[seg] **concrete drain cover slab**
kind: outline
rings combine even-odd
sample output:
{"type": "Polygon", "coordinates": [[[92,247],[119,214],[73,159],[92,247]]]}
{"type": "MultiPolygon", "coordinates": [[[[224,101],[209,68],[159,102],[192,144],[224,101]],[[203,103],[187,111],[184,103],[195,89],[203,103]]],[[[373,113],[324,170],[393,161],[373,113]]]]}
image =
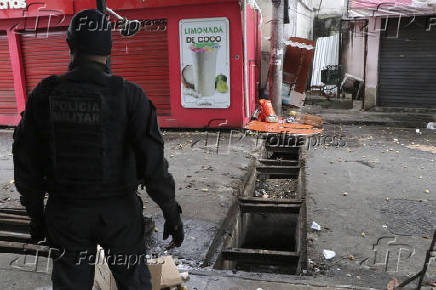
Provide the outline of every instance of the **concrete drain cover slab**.
{"type": "Polygon", "coordinates": [[[386,221],[389,230],[392,234],[401,235],[432,235],[434,228],[436,228],[436,202],[432,201],[424,202],[415,201],[400,199],[385,202],[381,211],[386,221]]]}

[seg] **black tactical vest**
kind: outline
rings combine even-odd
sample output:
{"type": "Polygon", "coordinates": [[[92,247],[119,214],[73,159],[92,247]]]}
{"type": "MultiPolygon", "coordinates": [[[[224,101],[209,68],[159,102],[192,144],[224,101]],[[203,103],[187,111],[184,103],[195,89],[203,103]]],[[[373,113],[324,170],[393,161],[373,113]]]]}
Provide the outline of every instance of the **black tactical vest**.
{"type": "Polygon", "coordinates": [[[77,69],[60,76],[48,97],[49,117],[48,132],[47,191],[55,197],[70,199],[96,199],[121,195],[130,194],[136,190],[137,186],[136,165],[133,151],[130,144],[126,139],[126,133],[128,122],[128,99],[124,94],[124,82],[122,78],[109,75],[103,72],[96,71],[94,75],[89,72],[77,69]]]}

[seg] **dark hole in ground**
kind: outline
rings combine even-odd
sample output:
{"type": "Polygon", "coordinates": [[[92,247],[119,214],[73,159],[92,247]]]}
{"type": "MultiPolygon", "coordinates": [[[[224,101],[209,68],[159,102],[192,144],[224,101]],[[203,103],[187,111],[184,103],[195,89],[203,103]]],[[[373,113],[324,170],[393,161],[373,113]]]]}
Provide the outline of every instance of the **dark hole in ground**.
{"type": "Polygon", "coordinates": [[[296,214],[275,214],[253,213],[244,213],[241,218],[243,231],[243,235],[240,239],[241,243],[240,248],[253,249],[260,249],[278,251],[288,251],[290,252],[295,251],[295,244],[296,228],[298,217],[296,214]]]}
{"type": "Polygon", "coordinates": [[[300,236],[297,232],[298,214],[292,213],[238,213],[235,217],[236,221],[232,233],[225,242],[223,253],[215,265],[215,268],[221,270],[233,270],[251,272],[296,275],[299,261],[297,240],[300,236]],[[231,258],[225,250],[236,251],[236,255],[231,258]]]}

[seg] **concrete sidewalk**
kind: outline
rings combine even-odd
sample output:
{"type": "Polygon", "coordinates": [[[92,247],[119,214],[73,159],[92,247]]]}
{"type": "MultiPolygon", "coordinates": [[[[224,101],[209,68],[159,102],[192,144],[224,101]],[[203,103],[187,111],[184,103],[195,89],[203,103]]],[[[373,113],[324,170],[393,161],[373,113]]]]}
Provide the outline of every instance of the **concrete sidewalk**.
{"type": "MultiPolygon", "coordinates": [[[[307,204],[308,212],[308,254],[309,264],[325,276],[329,276],[341,281],[347,281],[357,286],[385,289],[388,282],[395,276],[401,281],[419,272],[423,268],[426,252],[430,246],[433,230],[436,226],[436,183],[434,176],[436,169],[436,131],[422,130],[422,134],[416,134],[415,129],[390,128],[371,126],[351,126],[327,125],[324,132],[326,136],[344,136],[345,147],[321,146],[308,152],[306,163],[307,204]],[[336,251],[336,257],[330,260],[323,259],[323,249],[336,251]],[[312,230],[310,227],[313,221],[321,225],[322,231],[312,230]]],[[[429,271],[436,279],[436,266],[432,265],[429,271]]]]}
{"type": "Polygon", "coordinates": [[[190,274],[190,280],[184,284],[190,289],[195,290],[260,290],[288,290],[293,289],[297,290],[302,289],[308,290],[313,289],[331,290],[336,289],[351,289],[362,290],[375,288],[369,288],[357,287],[350,284],[349,285],[337,283],[330,279],[322,279],[325,281],[316,281],[309,278],[286,276],[243,273],[238,273],[234,274],[230,272],[224,271],[202,272],[198,271],[190,274]]]}
{"type": "Polygon", "coordinates": [[[372,111],[346,110],[338,109],[325,109],[315,106],[305,106],[303,110],[308,113],[321,116],[326,124],[358,125],[377,125],[389,127],[418,128],[422,129],[427,127],[427,123],[436,121],[436,112],[400,112],[384,111],[386,112],[372,111]]]}

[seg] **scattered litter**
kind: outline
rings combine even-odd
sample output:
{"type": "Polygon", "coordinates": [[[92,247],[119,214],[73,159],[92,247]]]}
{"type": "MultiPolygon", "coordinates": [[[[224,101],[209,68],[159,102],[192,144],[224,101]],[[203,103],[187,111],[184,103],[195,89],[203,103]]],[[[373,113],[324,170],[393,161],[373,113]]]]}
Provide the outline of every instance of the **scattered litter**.
{"type": "Polygon", "coordinates": [[[390,201],[390,197],[386,197],[386,201],[390,201]]]}
{"type": "Polygon", "coordinates": [[[184,272],[180,273],[180,275],[183,281],[188,281],[189,279],[189,273],[187,272],[184,272]]]}
{"type": "Polygon", "coordinates": [[[393,280],[389,282],[387,286],[387,290],[392,290],[397,289],[397,288],[400,284],[398,280],[395,278],[393,278],[393,280]]]}
{"type": "Polygon", "coordinates": [[[286,120],[287,123],[292,123],[296,122],[296,121],[295,117],[288,117],[286,120]]]}
{"type": "Polygon", "coordinates": [[[313,220],[311,228],[315,230],[320,231],[321,230],[321,226],[314,221],[313,220]]]}
{"type": "Polygon", "coordinates": [[[421,129],[416,129],[416,134],[417,134],[421,135],[422,134],[420,130],[421,129]]]}
{"type": "Polygon", "coordinates": [[[351,255],[347,258],[352,261],[356,259],[355,258],[353,255],[351,255]]]}
{"type": "Polygon", "coordinates": [[[386,229],[389,227],[386,225],[382,225],[383,228],[386,229]]]}
{"type": "Polygon", "coordinates": [[[366,237],[366,233],[364,232],[362,232],[361,236],[364,237],[366,237]]]}
{"type": "Polygon", "coordinates": [[[425,193],[429,194],[431,192],[429,191],[431,190],[427,189],[426,188],[425,193]]]}
{"type": "Polygon", "coordinates": [[[210,190],[208,188],[207,188],[200,189],[204,192],[208,192],[210,190]]]}
{"type": "Polygon", "coordinates": [[[344,192],[343,194],[344,196],[348,196],[348,192],[344,192]]]}
{"type": "Polygon", "coordinates": [[[423,179],[423,176],[419,176],[418,179],[423,179]]]}
{"type": "Polygon", "coordinates": [[[154,229],[155,232],[158,232],[159,230],[156,226],[154,229]]]}
{"type": "Polygon", "coordinates": [[[436,122],[431,122],[427,124],[427,129],[434,130],[436,130],[436,122]]]}
{"type": "Polygon", "coordinates": [[[352,277],[352,275],[350,274],[346,274],[347,277],[352,277]]]}
{"type": "Polygon", "coordinates": [[[9,183],[11,184],[15,183],[15,180],[10,180],[9,183]]]}
{"type": "Polygon", "coordinates": [[[267,179],[263,180],[260,180],[256,182],[257,193],[257,197],[261,197],[267,194],[268,198],[277,199],[293,199],[297,198],[297,180],[281,179],[267,179]]]}
{"type": "Polygon", "coordinates": [[[326,260],[329,260],[335,257],[336,256],[336,252],[329,250],[323,250],[323,255],[326,260]]]}
{"type": "Polygon", "coordinates": [[[265,193],[262,197],[265,199],[269,198],[270,197],[266,194],[265,193]]]}
{"type": "Polygon", "coordinates": [[[430,235],[427,234],[422,237],[425,239],[430,239],[430,235]]]}
{"type": "Polygon", "coordinates": [[[393,140],[394,142],[398,142],[400,141],[396,138],[394,138],[393,140]]]}

